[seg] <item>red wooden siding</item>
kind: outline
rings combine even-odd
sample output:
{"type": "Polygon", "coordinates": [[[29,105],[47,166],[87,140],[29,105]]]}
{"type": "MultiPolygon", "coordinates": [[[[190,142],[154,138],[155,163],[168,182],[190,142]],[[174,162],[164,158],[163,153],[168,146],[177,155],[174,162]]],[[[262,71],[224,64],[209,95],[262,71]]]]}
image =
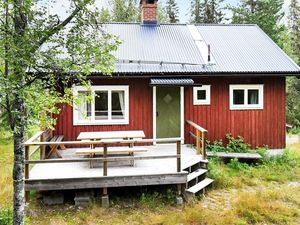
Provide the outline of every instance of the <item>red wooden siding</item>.
{"type": "MultiPolygon", "coordinates": [[[[246,143],[250,143],[253,147],[267,145],[271,148],[285,148],[285,78],[245,78],[241,79],[233,78],[223,78],[218,77],[214,78],[204,78],[195,80],[198,84],[211,84],[211,105],[194,106],[192,88],[185,88],[185,118],[193,121],[208,130],[208,139],[212,141],[218,139],[225,139],[226,133],[230,133],[235,136],[240,135],[244,137],[246,143]],[[264,84],[264,110],[229,110],[229,84],[264,84]]],[[[185,123],[185,137],[188,142],[192,141],[188,133],[189,126],[185,123]]]]}
{"type": "Polygon", "coordinates": [[[137,79],[131,80],[125,79],[115,80],[108,78],[106,79],[96,80],[92,83],[95,85],[129,85],[129,125],[85,125],[73,126],[73,110],[71,106],[65,104],[62,108],[62,111],[57,120],[57,124],[55,128],[55,134],[63,134],[66,140],[76,140],[76,139],[80,132],[87,131],[104,131],[127,130],[143,130],[147,138],[152,138],[152,89],[149,85],[149,80],[143,79],[137,79]]]}
{"type": "MultiPolygon", "coordinates": [[[[192,87],[185,87],[185,120],[191,120],[208,130],[208,140],[225,139],[225,133],[231,133],[235,136],[240,135],[244,137],[246,142],[251,144],[253,147],[267,145],[271,148],[285,148],[285,78],[276,78],[272,77],[260,78],[230,78],[217,77],[213,78],[202,78],[194,79],[196,83],[211,85],[211,105],[193,106],[193,91],[192,87]],[[229,110],[229,84],[264,84],[264,110],[229,110]]],[[[129,125],[101,125],[79,126],[73,126],[73,114],[71,106],[65,105],[62,108],[62,112],[58,117],[55,133],[64,135],[66,140],[75,140],[80,132],[85,131],[133,130],[139,129],[144,131],[147,138],[152,138],[152,87],[149,86],[150,79],[114,79],[108,78],[94,81],[94,85],[129,85],[129,125]]],[[[185,139],[187,143],[193,142],[188,133],[189,126],[185,122],[185,139]]]]}

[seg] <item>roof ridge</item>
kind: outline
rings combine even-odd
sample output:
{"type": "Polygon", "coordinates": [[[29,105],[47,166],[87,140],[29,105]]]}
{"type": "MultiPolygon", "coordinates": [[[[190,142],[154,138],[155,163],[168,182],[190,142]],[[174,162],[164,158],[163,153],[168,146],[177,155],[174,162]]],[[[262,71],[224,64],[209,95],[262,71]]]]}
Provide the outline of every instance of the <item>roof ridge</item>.
{"type": "MultiPolygon", "coordinates": [[[[224,24],[206,23],[159,23],[156,25],[163,25],[180,26],[194,25],[197,26],[258,26],[255,24],[231,24],[233,23],[228,24],[224,24]]],[[[136,25],[144,25],[140,22],[105,22],[100,24],[113,24],[136,25]]]]}

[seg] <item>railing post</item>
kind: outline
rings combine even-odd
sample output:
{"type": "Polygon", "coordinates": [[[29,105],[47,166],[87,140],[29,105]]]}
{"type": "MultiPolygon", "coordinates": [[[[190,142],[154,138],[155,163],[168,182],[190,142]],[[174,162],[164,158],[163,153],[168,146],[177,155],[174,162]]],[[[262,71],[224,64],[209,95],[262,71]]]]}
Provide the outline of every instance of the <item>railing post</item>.
{"type": "MultiPolygon", "coordinates": [[[[46,146],[44,145],[40,145],[40,159],[45,159],[45,154],[46,146]]],[[[44,132],[40,137],[40,142],[44,142],[45,140],[45,130],[44,132]]]]}
{"type": "Polygon", "coordinates": [[[200,137],[201,133],[197,128],[196,130],[196,148],[197,154],[200,154],[200,141],[201,135],[200,137]]]}
{"type": "Polygon", "coordinates": [[[177,141],[176,143],[177,151],[177,172],[181,172],[181,141],[177,141]]]}
{"type": "Polygon", "coordinates": [[[205,138],[205,132],[202,132],[202,141],[201,139],[202,143],[202,159],[205,160],[206,158],[206,153],[205,138]]]}
{"type": "MultiPolygon", "coordinates": [[[[29,164],[25,162],[25,166],[24,173],[25,179],[28,179],[29,177],[29,164]]],[[[25,161],[29,160],[29,150],[30,148],[27,144],[25,147],[25,161]]],[[[25,201],[28,202],[29,200],[30,193],[29,191],[25,191],[25,201]]]]}
{"type": "Polygon", "coordinates": [[[107,155],[107,144],[104,144],[103,159],[104,157],[103,166],[103,176],[107,176],[107,159],[106,161],[107,155]]]}

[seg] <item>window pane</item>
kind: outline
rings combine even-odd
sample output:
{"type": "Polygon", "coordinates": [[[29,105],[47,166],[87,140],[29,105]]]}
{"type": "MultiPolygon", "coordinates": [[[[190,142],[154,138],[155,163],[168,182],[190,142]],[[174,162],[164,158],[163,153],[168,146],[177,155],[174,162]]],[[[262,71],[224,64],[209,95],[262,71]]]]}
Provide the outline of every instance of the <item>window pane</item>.
{"type": "Polygon", "coordinates": [[[125,101],[124,99],[125,95],[124,91],[112,91],[112,119],[124,119],[125,117],[125,101]]]}
{"type": "Polygon", "coordinates": [[[91,103],[88,98],[89,98],[90,94],[91,96],[90,92],[86,91],[78,91],[78,96],[80,103],[80,105],[78,107],[78,120],[83,120],[90,119],[91,117],[91,103]]]}
{"type": "Polygon", "coordinates": [[[96,91],[95,94],[95,119],[98,120],[107,120],[108,118],[108,92],[106,91],[96,91]]]}
{"type": "Polygon", "coordinates": [[[197,99],[200,100],[206,100],[206,90],[198,90],[197,93],[197,99]]]}
{"type": "Polygon", "coordinates": [[[244,90],[233,90],[233,104],[236,105],[243,105],[244,103],[244,90]]]}
{"type": "Polygon", "coordinates": [[[257,89],[249,89],[248,92],[248,104],[258,104],[258,100],[259,92],[257,89]]]}

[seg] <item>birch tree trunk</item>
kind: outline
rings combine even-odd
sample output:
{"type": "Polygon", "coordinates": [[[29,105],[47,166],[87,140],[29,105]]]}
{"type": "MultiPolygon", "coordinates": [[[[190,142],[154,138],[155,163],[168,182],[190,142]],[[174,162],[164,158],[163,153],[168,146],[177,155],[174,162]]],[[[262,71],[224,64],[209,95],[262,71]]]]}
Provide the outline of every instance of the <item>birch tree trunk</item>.
{"type": "Polygon", "coordinates": [[[14,195],[13,199],[14,209],[14,216],[13,220],[15,225],[24,225],[24,211],[25,207],[24,188],[25,185],[24,180],[24,159],[25,154],[24,143],[25,133],[24,129],[25,123],[25,111],[24,102],[21,97],[17,96],[16,103],[16,107],[19,113],[18,130],[14,135],[14,158],[13,177],[14,195]]]}

